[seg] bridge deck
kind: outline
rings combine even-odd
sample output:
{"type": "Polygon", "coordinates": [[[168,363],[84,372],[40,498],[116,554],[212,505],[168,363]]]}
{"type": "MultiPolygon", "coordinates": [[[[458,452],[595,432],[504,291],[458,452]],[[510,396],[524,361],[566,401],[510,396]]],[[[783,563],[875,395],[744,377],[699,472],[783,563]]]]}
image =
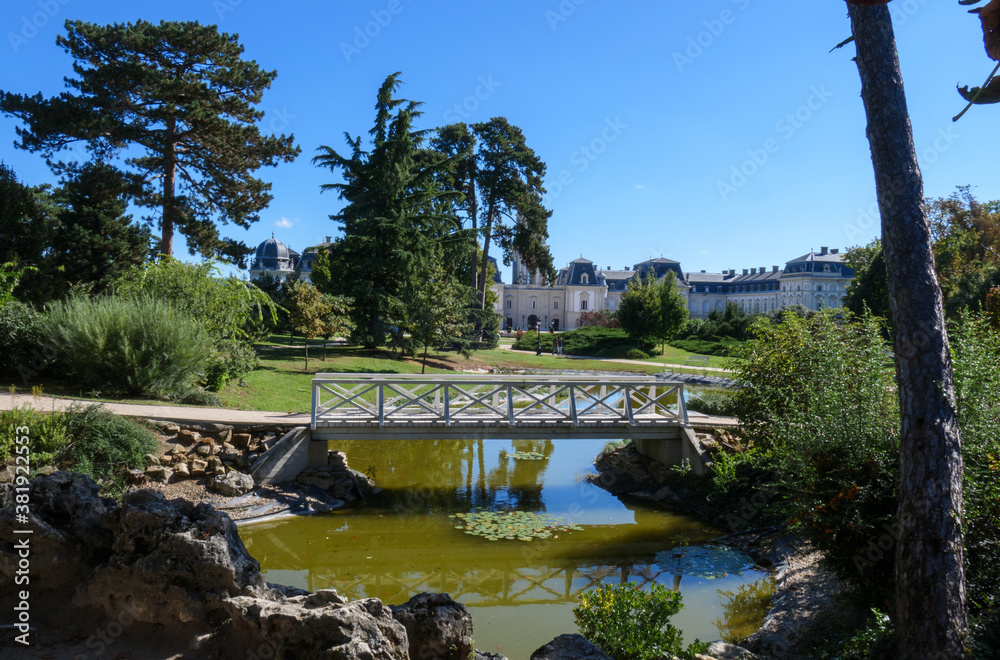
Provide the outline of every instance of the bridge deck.
{"type": "Polygon", "coordinates": [[[491,438],[560,437],[595,438],[676,437],[688,420],[683,398],[683,384],[663,382],[652,377],[516,376],[435,375],[319,374],[313,381],[312,431],[314,439],[351,438],[433,438],[446,437],[491,438]]]}

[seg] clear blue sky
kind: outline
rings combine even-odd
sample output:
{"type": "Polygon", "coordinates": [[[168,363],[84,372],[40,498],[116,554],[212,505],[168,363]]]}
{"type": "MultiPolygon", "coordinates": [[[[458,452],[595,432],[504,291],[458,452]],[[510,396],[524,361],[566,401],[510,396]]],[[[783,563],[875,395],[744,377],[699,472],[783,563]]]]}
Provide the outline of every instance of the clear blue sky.
{"type": "MultiPolygon", "coordinates": [[[[375,92],[388,73],[402,71],[402,97],[424,102],[421,128],[504,116],[524,130],[528,143],[548,165],[551,248],[557,267],[582,255],[602,266],[618,268],[660,255],[680,261],[686,271],[778,265],[819,246],[844,247],[867,242],[878,235],[872,170],[853,44],[829,54],[830,48],[850,34],[844,1],[704,0],[697,2],[560,0],[450,3],[417,0],[265,3],[252,0],[177,0],[173,2],[53,0],[6,0],[0,10],[0,89],[25,93],[58,94],[72,62],[54,43],[66,18],[102,23],[148,20],[195,20],[238,33],[248,56],[279,75],[260,106],[268,113],[262,125],[293,134],[303,152],[296,162],[258,172],[273,183],[274,200],[248,232],[234,226],[223,232],[255,245],[272,233],[298,251],[338,231],[328,216],[341,206],[335,194],[319,192],[334,176],[309,162],[320,144],[344,148],[343,133],[366,134],[372,123],[375,92]],[[734,177],[734,167],[751,175],[734,177]]],[[[895,0],[891,4],[916,143],[928,196],[948,196],[958,185],[971,184],[980,199],[996,199],[997,107],[980,106],[955,125],[950,119],[964,106],[954,86],[981,84],[993,66],[984,53],[978,20],[953,1],[895,0]]],[[[53,179],[40,157],[13,149],[15,119],[0,116],[0,155],[26,183],[39,184],[53,179]]]]}

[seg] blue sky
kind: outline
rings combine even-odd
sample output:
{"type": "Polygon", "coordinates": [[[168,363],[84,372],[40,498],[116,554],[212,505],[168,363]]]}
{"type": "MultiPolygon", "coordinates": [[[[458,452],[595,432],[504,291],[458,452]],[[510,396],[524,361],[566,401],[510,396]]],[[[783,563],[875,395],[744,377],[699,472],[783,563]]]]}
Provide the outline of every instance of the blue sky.
{"type": "MultiPolygon", "coordinates": [[[[873,178],[853,46],[829,53],[850,31],[843,1],[703,0],[699,2],[559,0],[452,3],[415,0],[265,3],[252,0],[176,0],[170,3],[66,0],[6,0],[0,11],[0,88],[22,93],[58,94],[72,62],[54,42],[67,18],[102,23],[148,20],[195,20],[238,33],[248,56],[279,75],[262,102],[264,128],[293,134],[303,153],[295,162],[257,173],[273,183],[274,200],[248,232],[234,226],[222,232],[255,245],[272,234],[298,251],[338,231],[328,216],[341,207],[335,194],[319,192],[335,175],[310,164],[320,144],[343,149],[343,133],[366,134],[372,123],[375,92],[388,73],[402,71],[402,97],[424,102],[420,128],[504,116],[524,130],[528,143],[546,163],[551,248],[557,267],[583,255],[601,266],[619,268],[660,255],[680,261],[686,271],[778,265],[819,246],[841,247],[865,243],[878,235],[873,178]]],[[[993,66],[983,51],[979,22],[955,2],[893,0],[892,9],[916,144],[928,196],[945,196],[968,183],[980,199],[998,199],[995,164],[997,108],[981,105],[955,124],[950,120],[964,105],[954,86],[981,84],[993,66]]],[[[0,116],[0,156],[28,184],[54,179],[40,157],[12,148],[16,119],[0,116]]]]}

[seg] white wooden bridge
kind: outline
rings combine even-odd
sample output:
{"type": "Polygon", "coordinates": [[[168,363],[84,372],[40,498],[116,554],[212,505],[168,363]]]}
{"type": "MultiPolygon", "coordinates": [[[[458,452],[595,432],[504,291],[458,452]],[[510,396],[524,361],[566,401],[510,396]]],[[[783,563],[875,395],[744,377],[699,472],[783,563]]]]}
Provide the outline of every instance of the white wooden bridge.
{"type": "Polygon", "coordinates": [[[312,380],[312,439],[365,438],[403,439],[459,437],[472,439],[493,438],[675,438],[688,423],[682,384],[666,382],[651,376],[525,376],[335,374],[319,374],[312,380]]]}

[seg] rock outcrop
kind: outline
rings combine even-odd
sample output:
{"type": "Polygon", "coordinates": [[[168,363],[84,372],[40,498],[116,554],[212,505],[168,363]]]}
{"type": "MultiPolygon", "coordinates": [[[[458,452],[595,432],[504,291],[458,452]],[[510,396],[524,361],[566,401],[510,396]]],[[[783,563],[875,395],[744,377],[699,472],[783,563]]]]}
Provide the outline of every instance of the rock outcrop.
{"type": "MultiPolygon", "coordinates": [[[[246,657],[250,651],[259,657],[400,660],[407,657],[408,642],[404,626],[393,619],[390,610],[375,598],[349,602],[330,590],[312,593],[266,584],[255,559],[248,554],[231,519],[208,504],[165,499],[161,493],[145,489],[126,494],[121,505],[99,496],[99,487],[86,475],[59,472],[32,480],[28,488],[29,519],[16,524],[18,529],[31,528],[32,558],[29,575],[35,612],[59,612],[52,619],[64,622],[66,638],[80,632],[71,628],[75,619],[121,621],[126,611],[131,625],[156,629],[161,637],[177,636],[209,654],[213,647],[226,657],[246,657]]],[[[14,551],[16,491],[12,484],[0,484],[0,570],[13,572],[18,558],[14,551]]],[[[0,591],[0,605],[6,608],[13,593],[0,591]]],[[[45,631],[51,637],[59,637],[50,624],[45,631]]]]}
{"type": "Polygon", "coordinates": [[[391,607],[394,618],[406,628],[409,645],[409,656],[414,659],[433,658],[437,660],[467,660],[474,651],[472,646],[473,628],[472,617],[465,606],[456,602],[446,593],[421,593],[414,596],[404,604],[391,607]]]}
{"type": "Polygon", "coordinates": [[[582,636],[578,634],[564,634],[556,638],[551,642],[536,650],[531,656],[531,660],[614,660],[612,658],[582,636]]]}

